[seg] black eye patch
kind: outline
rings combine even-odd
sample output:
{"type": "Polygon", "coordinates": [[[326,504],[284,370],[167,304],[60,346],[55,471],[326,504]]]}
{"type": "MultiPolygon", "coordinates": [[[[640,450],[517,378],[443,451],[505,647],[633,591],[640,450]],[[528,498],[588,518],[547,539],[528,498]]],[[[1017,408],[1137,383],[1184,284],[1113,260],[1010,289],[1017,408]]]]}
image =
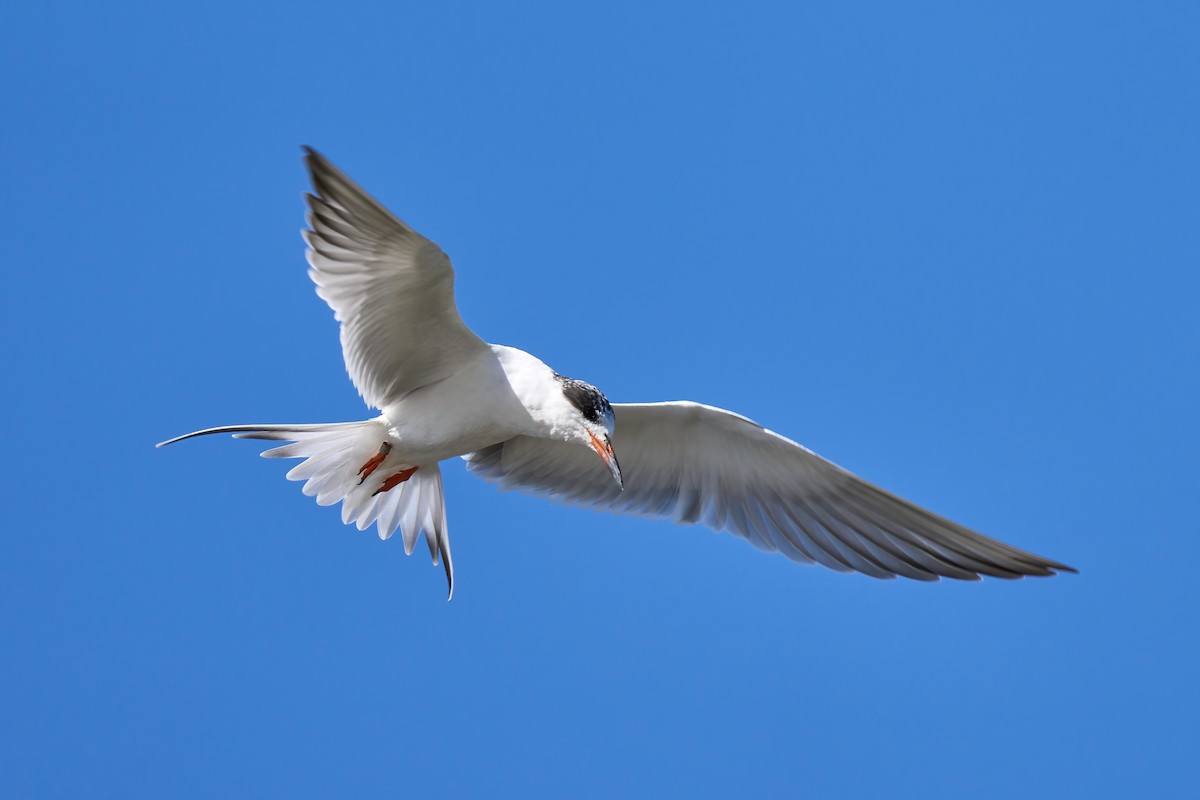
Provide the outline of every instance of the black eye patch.
{"type": "Polygon", "coordinates": [[[584,382],[556,375],[562,385],[564,394],[572,405],[580,411],[586,420],[594,424],[602,424],[606,417],[611,418],[613,413],[610,404],[603,394],[595,387],[584,382]]]}

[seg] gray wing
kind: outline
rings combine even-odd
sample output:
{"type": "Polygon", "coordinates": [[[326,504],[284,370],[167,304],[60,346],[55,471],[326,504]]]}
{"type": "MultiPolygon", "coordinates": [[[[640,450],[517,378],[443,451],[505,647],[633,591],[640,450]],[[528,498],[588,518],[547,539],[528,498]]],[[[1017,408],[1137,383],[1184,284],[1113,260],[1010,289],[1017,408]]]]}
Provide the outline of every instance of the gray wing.
{"type": "Polygon", "coordinates": [[[761,549],[780,552],[799,562],[819,563],[839,571],[855,570],[879,578],[903,577],[935,581],[939,576],[975,580],[984,575],[1006,578],[1049,575],[1074,569],[1004,544],[916,506],[853,475],[794,442],[732,412],[689,402],[614,405],[616,424],[613,445],[623,471],[625,488],[622,493],[594,452],[580,445],[521,436],[465,456],[470,470],[505,487],[521,489],[552,498],[616,512],[666,518],[733,532],[761,549]]]}
{"type": "Polygon", "coordinates": [[[347,371],[366,403],[381,409],[415,389],[450,376],[486,345],[462,321],[454,303],[454,273],[447,255],[435,244],[402,222],[316,151],[306,147],[306,160],[315,194],[306,195],[308,229],[302,232],[308,247],[309,275],[341,325],[340,337],[347,371]]]}

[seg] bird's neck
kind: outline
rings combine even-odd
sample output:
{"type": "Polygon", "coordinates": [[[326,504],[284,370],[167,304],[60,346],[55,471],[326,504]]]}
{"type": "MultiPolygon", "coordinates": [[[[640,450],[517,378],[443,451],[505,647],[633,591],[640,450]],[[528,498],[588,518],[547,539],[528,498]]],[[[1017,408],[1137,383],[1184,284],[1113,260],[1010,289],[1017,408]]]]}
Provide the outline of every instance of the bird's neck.
{"type": "Polygon", "coordinates": [[[519,349],[500,345],[491,345],[514,395],[529,415],[531,427],[527,435],[556,440],[569,440],[574,438],[578,425],[577,414],[562,392],[561,385],[552,369],[539,359],[519,349]]]}

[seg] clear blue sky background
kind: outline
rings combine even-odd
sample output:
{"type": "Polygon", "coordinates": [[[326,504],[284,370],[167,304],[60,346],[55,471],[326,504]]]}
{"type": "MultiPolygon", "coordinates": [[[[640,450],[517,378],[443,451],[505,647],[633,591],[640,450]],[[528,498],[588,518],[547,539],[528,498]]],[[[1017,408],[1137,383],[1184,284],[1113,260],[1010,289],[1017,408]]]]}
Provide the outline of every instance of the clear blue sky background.
{"type": "Polygon", "coordinates": [[[1021,3],[533,4],[385,3],[336,11],[328,2],[268,4],[9,4],[0,15],[5,352],[4,527],[0,550],[0,793],[10,797],[517,796],[1197,797],[1197,751],[1200,288],[1200,7],[1193,3],[1021,3]],[[702,529],[601,515],[497,491],[446,465],[459,587],[447,605],[441,571],[314,505],[250,444],[222,438],[155,451],[153,442],[209,424],[357,419],[367,415],[343,371],[334,321],[304,275],[300,143],[313,143],[452,255],[463,316],[483,338],[527,349],[621,401],[690,398],[738,410],[877,482],[964,523],[1080,568],[1081,576],[984,584],[883,582],[801,566],[702,529]]]}

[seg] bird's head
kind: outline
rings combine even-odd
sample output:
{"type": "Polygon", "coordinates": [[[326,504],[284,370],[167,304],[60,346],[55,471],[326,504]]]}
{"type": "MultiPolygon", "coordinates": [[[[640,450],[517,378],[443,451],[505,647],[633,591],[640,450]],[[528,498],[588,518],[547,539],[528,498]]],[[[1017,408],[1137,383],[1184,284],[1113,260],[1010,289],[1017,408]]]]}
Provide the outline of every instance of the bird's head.
{"type": "Polygon", "coordinates": [[[572,432],[573,437],[596,452],[610,472],[614,480],[623,490],[623,480],[620,468],[611,443],[611,437],[615,428],[615,417],[612,407],[604,395],[595,387],[584,382],[556,375],[561,385],[564,396],[577,413],[577,424],[572,432]]]}

